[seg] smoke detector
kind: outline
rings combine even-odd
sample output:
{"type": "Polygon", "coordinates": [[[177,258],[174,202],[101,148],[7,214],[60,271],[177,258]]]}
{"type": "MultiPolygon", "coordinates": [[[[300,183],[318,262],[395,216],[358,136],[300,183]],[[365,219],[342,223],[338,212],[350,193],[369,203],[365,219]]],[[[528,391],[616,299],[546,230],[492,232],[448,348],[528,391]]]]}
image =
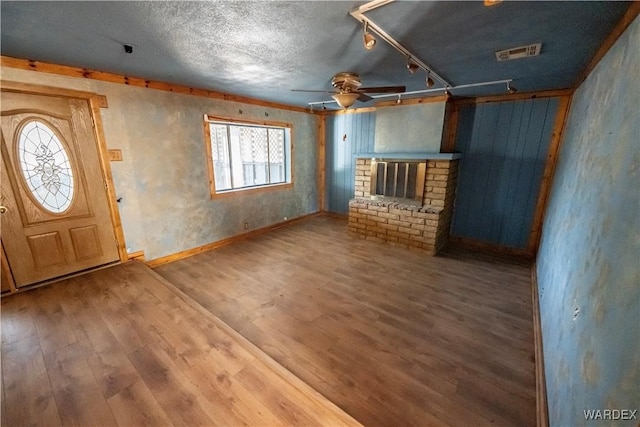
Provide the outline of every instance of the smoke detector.
{"type": "Polygon", "coordinates": [[[534,44],[507,49],[495,52],[496,57],[498,62],[536,56],[540,54],[541,47],[541,43],[534,44]]]}

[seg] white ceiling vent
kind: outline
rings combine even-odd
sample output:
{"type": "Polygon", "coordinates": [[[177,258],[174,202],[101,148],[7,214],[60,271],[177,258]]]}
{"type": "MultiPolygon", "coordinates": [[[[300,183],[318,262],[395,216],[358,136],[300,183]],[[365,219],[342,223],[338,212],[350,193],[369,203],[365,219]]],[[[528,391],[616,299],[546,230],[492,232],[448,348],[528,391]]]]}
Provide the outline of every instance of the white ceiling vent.
{"type": "Polygon", "coordinates": [[[498,61],[502,61],[511,60],[529,57],[538,56],[540,52],[542,43],[537,43],[529,45],[517,47],[495,52],[496,57],[498,61]]]}

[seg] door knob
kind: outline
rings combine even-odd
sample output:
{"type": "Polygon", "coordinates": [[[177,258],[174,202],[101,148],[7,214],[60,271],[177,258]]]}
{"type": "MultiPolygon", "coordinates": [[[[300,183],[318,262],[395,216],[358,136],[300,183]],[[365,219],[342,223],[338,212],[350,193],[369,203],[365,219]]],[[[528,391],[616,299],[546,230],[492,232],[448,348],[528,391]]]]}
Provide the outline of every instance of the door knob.
{"type": "Polygon", "coordinates": [[[3,213],[7,212],[8,208],[4,206],[0,206],[0,214],[5,214],[3,213]]]}

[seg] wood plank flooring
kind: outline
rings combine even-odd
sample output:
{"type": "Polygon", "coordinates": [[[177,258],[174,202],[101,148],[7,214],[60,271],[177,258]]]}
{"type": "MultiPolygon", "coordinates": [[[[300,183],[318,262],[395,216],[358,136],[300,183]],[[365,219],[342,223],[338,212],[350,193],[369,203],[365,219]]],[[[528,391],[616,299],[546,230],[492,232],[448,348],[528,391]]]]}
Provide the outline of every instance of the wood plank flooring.
{"type": "MultiPolygon", "coordinates": [[[[370,426],[535,426],[535,393],[532,309],[529,266],[461,250],[451,250],[438,257],[347,236],[346,221],[329,217],[315,217],[242,242],[159,267],[156,271],[284,366],[363,424],[370,426]]],[[[248,369],[237,375],[257,388],[266,386],[264,379],[248,369]]],[[[141,364],[157,363],[152,348],[133,359],[141,364]]]]}
{"type": "Polygon", "coordinates": [[[314,425],[359,425],[356,421],[207,311],[179,292],[146,266],[133,262],[91,273],[2,299],[1,325],[2,425],[12,426],[35,425],[115,426],[314,425]]]}

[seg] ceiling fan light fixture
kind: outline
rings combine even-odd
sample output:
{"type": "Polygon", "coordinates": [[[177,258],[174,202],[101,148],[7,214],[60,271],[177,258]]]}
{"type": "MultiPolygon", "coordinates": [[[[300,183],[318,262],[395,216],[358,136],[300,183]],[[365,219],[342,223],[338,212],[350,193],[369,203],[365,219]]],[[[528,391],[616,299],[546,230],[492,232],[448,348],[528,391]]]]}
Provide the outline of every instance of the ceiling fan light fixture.
{"type": "Polygon", "coordinates": [[[350,92],[348,93],[339,93],[332,95],[332,97],[340,107],[346,109],[352,106],[360,95],[357,93],[350,92]]]}
{"type": "Polygon", "coordinates": [[[375,38],[372,34],[368,32],[368,24],[365,20],[363,31],[363,41],[365,49],[370,50],[374,47],[376,43],[376,39],[375,38]]]}

